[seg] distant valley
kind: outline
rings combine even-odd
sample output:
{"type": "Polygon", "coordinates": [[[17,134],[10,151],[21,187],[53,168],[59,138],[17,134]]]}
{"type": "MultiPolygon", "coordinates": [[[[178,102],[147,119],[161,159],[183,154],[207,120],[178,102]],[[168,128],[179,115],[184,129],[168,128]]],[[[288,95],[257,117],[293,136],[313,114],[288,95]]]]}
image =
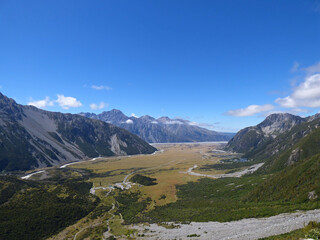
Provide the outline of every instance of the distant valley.
{"type": "Polygon", "coordinates": [[[320,225],[309,221],[320,221],[319,210],[305,212],[296,210],[320,209],[320,114],[304,118],[286,113],[271,114],[259,124],[241,130],[235,135],[215,132],[201,128],[186,120],[163,117],[157,119],[147,116],[138,118],[125,116],[120,110],[114,110],[100,114],[66,114],[44,111],[31,106],[22,106],[0,93],[0,165],[2,173],[0,177],[0,238],[7,239],[70,239],[100,239],[129,238],[138,239],[173,238],[190,239],[194,237],[201,239],[244,239],[248,236],[253,239],[289,232],[307,226],[304,230],[288,233],[289,239],[293,236],[304,237],[305,233],[320,225]],[[261,226],[260,217],[264,217],[266,227],[261,226]],[[230,223],[234,228],[232,232],[227,227],[230,223]],[[41,171],[26,171],[41,167],[41,171]],[[243,223],[252,227],[241,228],[243,223]],[[140,137],[152,142],[152,146],[140,137]],[[55,167],[65,163],[63,168],[55,167]],[[229,139],[228,143],[222,142],[229,139]]]}

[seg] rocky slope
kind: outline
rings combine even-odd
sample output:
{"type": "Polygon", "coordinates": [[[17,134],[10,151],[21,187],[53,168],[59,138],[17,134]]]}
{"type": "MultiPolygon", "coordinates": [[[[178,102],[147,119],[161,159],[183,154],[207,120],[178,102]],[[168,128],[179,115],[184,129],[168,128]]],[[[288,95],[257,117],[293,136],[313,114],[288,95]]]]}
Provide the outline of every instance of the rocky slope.
{"type": "Polygon", "coordinates": [[[0,93],[0,171],[26,170],[41,167],[56,165],[80,160],[93,157],[147,153],[153,153],[156,149],[138,137],[125,130],[99,120],[90,119],[77,115],[44,111],[31,106],[23,106],[18,104],[13,100],[5,96],[0,93]]]}
{"type": "Polygon", "coordinates": [[[259,124],[255,126],[245,128],[239,131],[228,143],[226,147],[227,150],[242,153],[246,153],[254,150],[258,148],[264,144],[273,140],[279,135],[288,131],[295,126],[307,121],[309,120],[301,117],[286,113],[270,114],[264,121],[259,124]]]}
{"type": "Polygon", "coordinates": [[[263,167],[260,171],[272,172],[281,170],[310,158],[315,155],[320,153],[320,127],[320,118],[308,117],[306,121],[293,127],[292,129],[278,136],[274,140],[264,144],[260,147],[252,151],[245,153],[246,157],[253,158],[259,160],[265,161],[265,165],[263,167]]]}
{"type": "Polygon", "coordinates": [[[181,119],[171,119],[167,117],[163,117],[156,119],[150,116],[146,115],[139,118],[126,116],[119,110],[114,109],[97,115],[92,113],[80,113],[80,115],[90,118],[97,119],[110,123],[125,129],[137,135],[146,141],[152,143],[179,142],[195,142],[218,141],[227,141],[235,134],[229,133],[223,133],[207,130],[209,129],[202,128],[195,125],[189,121],[181,119]]]}
{"type": "Polygon", "coordinates": [[[252,201],[277,201],[288,202],[297,201],[302,203],[306,203],[310,201],[319,201],[320,191],[319,179],[320,163],[320,118],[319,114],[305,118],[302,118],[288,114],[279,114],[269,116],[266,120],[256,126],[242,130],[228,143],[228,148],[234,150],[242,150],[244,158],[252,159],[255,162],[264,162],[264,165],[258,170],[256,174],[268,174],[266,180],[261,184],[253,189],[246,199],[252,201]],[[248,139],[247,134],[251,131],[260,132],[249,140],[253,140],[246,147],[244,142],[248,139]]]}
{"type": "Polygon", "coordinates": [[[260,150],[247,153],[254,159],[265,162],[263,166],[258,170],[257,174],[271,174],[263,183],[255,188],[248,197],[249,200],[268,201],[279,201],[286,202],[297,201],[303,203],[319,201],[320,191],[320,175],[318,174],[320,170],[320,118],[308,118],[309,121],[298,125],[294,127],[289,131],[280,135],[272,142],[264,146],[260,150]]]}

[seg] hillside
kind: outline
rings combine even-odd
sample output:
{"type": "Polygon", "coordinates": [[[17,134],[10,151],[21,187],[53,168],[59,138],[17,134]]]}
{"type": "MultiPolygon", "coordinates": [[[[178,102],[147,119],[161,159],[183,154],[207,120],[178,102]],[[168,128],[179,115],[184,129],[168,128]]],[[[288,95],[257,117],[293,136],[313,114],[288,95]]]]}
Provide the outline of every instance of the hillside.
{"type": "Polygon", "coordinates": [[[289,131],[279,135],[278,137],[271,141],[262,145],[258,148],[245,154],[245,157],[252,158],[259,160],[265,161],[265,165],[263,167],[260,171],[269,172],[273,172],[281,170],[287,167],[292,165],[297,162],[307,159],[320,152],[319,150],[320,138],[320,132],[318,128],[320,125],[320,118],[316,118],[311,121],[307,121],[294,127],[289,131]]]}
{"type": "Polygon", "coordinates": [[[245,128],[239,131],[228,143],[226,147],[227,150],[242,153],[246,153],[255,150],[264,144],[268,142],[272,142],[277,136],[290,130],[295,126],[308,120],[301,117],[286,113],[270,114],[264,121],[259,124],[255,126],[245,128]]]}
{"type": "Polygon", "coordinates": [[[320,194],[320,178],[319,174],[320,170],[320,153],[313,156],[300,161],[286,168],[280,172],[270,177],[257,187],[251,191],[246,199],[253,201],[270,201],[293,202],[305,203],[309,201],[318,201],[320,194]]]}
{"type": "Polygon", "coordinates": [[[181,142],[198,142],[221,141],[227,141],[235,134],[217,132],[202,128],[189,121],[181,119],[171,119],[167,117],[163,117],[156,119],[147,115],[138,118],[136,117],[128,117],[119,110],[113,109],[113,110],[100,113],[102,114],[86,113],[80,113],[80,115],[90,118],[97,119],[110,123],[127,130],[137,135],[146,141],[152,143],[181,142]]]}
{"type": "Polygon", "coordinates": [[[0,93],[0,171],[28,170],[34,168],[51,166],[101,156],[128,155],[154,152],[156,149],[138,137],[125,130],[104,122],[97,120],[90,119],[77,115],[44,111],[31,106],[23,106],[18,104],[12,99],[10,99],[0,93]]]}
{"type": "MultiPolygon", "coordinates": [[[[249,148],[247,152],[244,152],[244,157],[249,158],[255,161],[264,162],[264,165],[257,171],[256,175],[267,174],[267,178],[264,182],[253,189],[245,199],[252,201],[259,201],[304,202],[318,200],[320,193],[319,177],[320,165],[320,119],[318,114],[304,119],[291,117],[281,124],[278,128],[274,128],[274,131],[280,133],[274,137],[268,139],[265,137],[265,141],[253,147],[249,148]]],[[[244,138],[236,140],[240,143],[246,139],[244,138]]],[[[269,125],[274,125],[268,116],[269,125]]],[[[255,127],[257,128],[266,122],[266,120],[255,127]]],[[[232,145],[228,144],[229,148],[232,145]]]]}
{"type": "Polygon", "coordinates": [[[56,182],[43,182],[25,181],[12,177],[0,176],[0,239],[45,239],[55,233],[84,217],[92,211],[99,204],[100,200],[89,193],[90,186],[91,188],[93,183],[83,182],[80,178],[76,179],[70,176],[64,181],[60,180],[56,182]]]}

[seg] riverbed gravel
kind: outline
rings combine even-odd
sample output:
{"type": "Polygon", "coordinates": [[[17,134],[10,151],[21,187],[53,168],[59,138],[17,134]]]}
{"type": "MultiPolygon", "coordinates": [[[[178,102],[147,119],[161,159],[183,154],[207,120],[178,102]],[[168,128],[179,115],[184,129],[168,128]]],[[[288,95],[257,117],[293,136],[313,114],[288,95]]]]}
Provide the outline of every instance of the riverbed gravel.
{"type": "Polygon", "coordinates": [[[243,219],[238,221],[226,222],[222,223],[218,222],[192,222],[189,224],[178,224],[178,228],[169,229],[156,224],[144,225],[138,225],[132,227],[138,231],[145,236],[138,239],[149,239],[154,240],[159,239],[192,239],[215,240],[253,240],[261,238],[285,233],[302,228],[311,221],[320,221],[320,209],[315,210],[305,211],[299,211],[292,213],[286,213],[266,218],[257,218],[243,219]]]}

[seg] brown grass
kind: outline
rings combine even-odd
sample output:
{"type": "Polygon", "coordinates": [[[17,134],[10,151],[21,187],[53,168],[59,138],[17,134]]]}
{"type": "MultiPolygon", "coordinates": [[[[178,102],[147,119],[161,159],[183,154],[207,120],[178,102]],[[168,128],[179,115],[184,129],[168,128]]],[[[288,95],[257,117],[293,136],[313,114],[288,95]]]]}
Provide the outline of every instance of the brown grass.
{"type": "MultiPolygon", "coordinates": [[[[158,184],[153,186],[145,186],[140,188],[140,190],[144,195],[152,198],[156,203],[156,205],[161,205],[176,201],[176,185],[184,184],[190,181],[196,181],[199,177],[188,175],[184,173],[191,167],[195,165],[201,166],[207,164],[212,164],[218,162],[224,154],[216,154],[212,155],[210,151],[218,147],[217,143],[196,143],[192,144],[163,144],[155,145],[158,149],[164,151],[151,155],[143,155],[107,158],[97,160],[92,162],[89,161],[69,166],[75,168],[82,168],[91,170],[95,173],[101,174],[108,172],[113,176],[102,177],[98,177],[90,179],[94,184],[94,186],[107,186],[114,183],[122,182],[126,175],[135,171],[139,172],[141,174],[156,178],[158,184]],[[159,200],[161,195],[165,194],[167,198],[159,200]]],[[[221,171],[213,171],[206,171],[206,173],[221,173],[221,171]]],[[[200,172],[199,169],[195,170],[200,172]]]]}

